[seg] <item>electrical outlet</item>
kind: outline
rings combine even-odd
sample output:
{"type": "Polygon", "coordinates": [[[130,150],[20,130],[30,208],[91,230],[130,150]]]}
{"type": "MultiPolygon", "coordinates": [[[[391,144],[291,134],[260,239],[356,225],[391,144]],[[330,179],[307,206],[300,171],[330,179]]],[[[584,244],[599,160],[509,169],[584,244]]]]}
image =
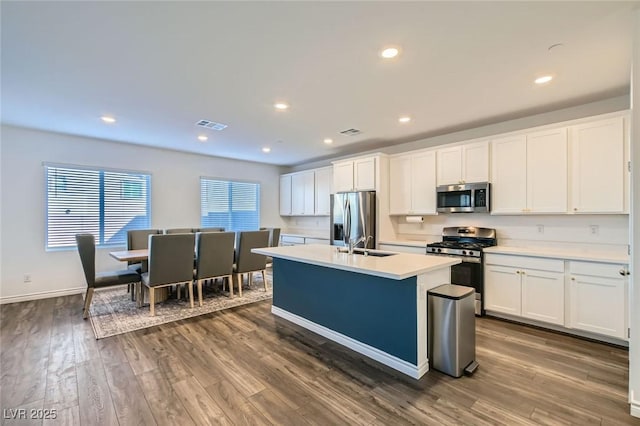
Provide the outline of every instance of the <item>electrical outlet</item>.
{"type": "Polygon", "coordinates": [[[23,277],[23,282],[26,283],[30,283],[31,281],[31,274],[27,273],[25,273],[23,277]]]}
{"type": "Polygon", "coordinates": [[[599,225],[590,225],[590,233],[593,235],[598,235],[599,233],[599,225]]]}
{"type": "Polygon", "coordinates": [[[537,231],[539,234],[543,234],[544,232],[544,225],[538,224],[540,225],[536,225],[537,227],[537,231]]]}

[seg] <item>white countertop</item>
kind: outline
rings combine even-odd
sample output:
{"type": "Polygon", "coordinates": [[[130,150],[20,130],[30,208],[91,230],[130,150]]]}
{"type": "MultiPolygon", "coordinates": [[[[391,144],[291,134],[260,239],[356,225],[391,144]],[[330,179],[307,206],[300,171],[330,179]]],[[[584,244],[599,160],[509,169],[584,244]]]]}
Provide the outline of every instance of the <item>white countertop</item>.
{"type": "Polygon", "coordinates": [[[574,249],[563,249],[540,247],[527,248],[523,247],[499,246],[483,248],[483,252],[487,254],[502,254],[528,256],[573,260],[629,264],[629,256],[621,253],[595,252],[591,252],[586,250],[574,249]]]}
{"type": "Polygon", "coordinates": [[[447,257],[405,253],[398,253],[391,256],[381,257],[358,255],[338,252],[336,246],[316,244],[308,245],[286,246],[252,249],[254,253],[321,266],[393,279],[400,280],[460,263],[460,259],[447,257]]]}
{"type": "Polygon", "coordinates": [[[290,232],[283,232],[285,231],[281,232],[281,236],[287,236],[303,238],[309,238],[318,239],[329,240],[329,237],[325,234],[314,234],[310,233],[290,232]]]}

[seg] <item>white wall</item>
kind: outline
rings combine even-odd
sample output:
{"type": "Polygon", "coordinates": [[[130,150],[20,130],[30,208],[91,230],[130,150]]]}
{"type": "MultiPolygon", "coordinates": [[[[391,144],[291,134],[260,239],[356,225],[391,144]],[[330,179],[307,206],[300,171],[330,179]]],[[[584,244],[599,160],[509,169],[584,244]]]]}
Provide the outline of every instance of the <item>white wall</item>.
{"type": "Polygon", "coordinates": [[[631,332],[629,358],[630,362],[629,377],[629,385],[632,416],[640,417],[640,282],[637,278],[640,273],[640,147],[640,6],[634,10],[634,26],[632,84],[632,91],[631,95],[632,103],[631,148],[632,177],[631,198],[631,240],[632,247],[630,285],[630,306],[631,320],[630,324],[631,332]]]}
{"type": "MultiPolygon", "coordinates": [[[[45,183],[43,162],[143,171],[151,173],[152,206],[152,228],[195,227],[200,225],[200,176],[256,181],[261,182],[261,221],[263,226],[285,226],[279,215],[279,168],[275,166],[192,154],[6,126],[1,126],[1,216],[0,232],[2,236],[1,248],[0,303],[73,293],[86,288],[78,255],[75,250],[45,251],[45,183]],[[31,273],[32,283],[23,283],[24,273],[31,273]]],[[[107,249],[98,249],[96,265],[97,271],[122,268],[123,264],[110,258],[107,249]]]]}

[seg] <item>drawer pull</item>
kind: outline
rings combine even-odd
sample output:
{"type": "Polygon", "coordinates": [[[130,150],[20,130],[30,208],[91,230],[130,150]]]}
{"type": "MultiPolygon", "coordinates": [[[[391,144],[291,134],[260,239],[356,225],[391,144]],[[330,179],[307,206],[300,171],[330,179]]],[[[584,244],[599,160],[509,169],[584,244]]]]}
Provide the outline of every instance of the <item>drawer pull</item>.
{"type": "Polygon", "coordinates": [[[624,269],[620,269],[622,270],[619,270],[619,274],[623,276],[626,276],[627,274],[627,273],[624,269]]]}

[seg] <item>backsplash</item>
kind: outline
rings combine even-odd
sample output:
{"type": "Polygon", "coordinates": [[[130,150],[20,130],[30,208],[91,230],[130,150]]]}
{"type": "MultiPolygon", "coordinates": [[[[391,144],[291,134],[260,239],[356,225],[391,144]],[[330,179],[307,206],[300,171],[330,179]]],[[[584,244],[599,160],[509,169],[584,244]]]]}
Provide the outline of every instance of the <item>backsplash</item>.
{"type": "Polygon", "coordinates": [[[330,216],[297,216],[295,217],[282,217],[282,218],[286,224],[285,228],[283,232],[304,234],[311,236],[320,236],[329,238],[330,228],[330,216]]]}
{"type": "Polygon", "coordinates": [[[407,223],[405,216],[393,217],[392,222],[397,239],[424,240],[428,242],[440,241],[442,228],[450,226],[472,226],[493,228],[497,230],[498,244],[506,246],[541,247],[549,247],[586,250],[584,251],[626,253],[629,240],[628,215],[514,215],[514,216],[475,213],[471,214],[451,214],[432,216],[424,216],[424,223],[407,223]]]}

